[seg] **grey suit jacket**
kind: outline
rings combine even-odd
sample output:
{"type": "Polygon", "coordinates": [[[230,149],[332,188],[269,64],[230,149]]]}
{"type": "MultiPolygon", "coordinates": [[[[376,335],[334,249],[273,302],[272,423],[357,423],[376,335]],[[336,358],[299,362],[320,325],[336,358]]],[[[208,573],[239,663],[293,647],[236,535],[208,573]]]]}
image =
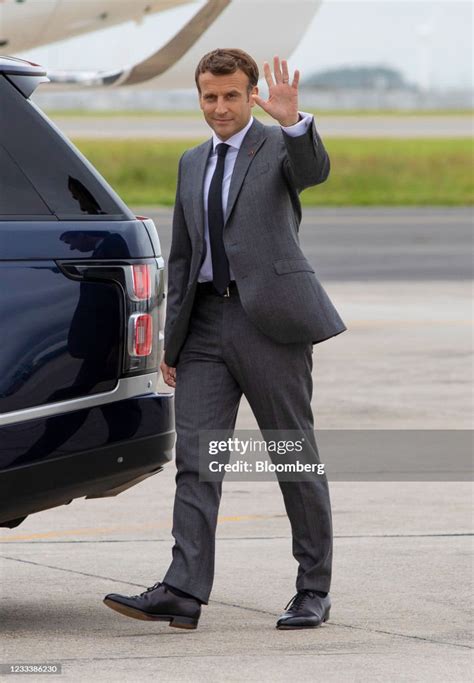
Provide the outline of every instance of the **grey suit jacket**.
{"type": "MultiPolygon", "coordinates": [[[[313,123],[308,132],[302,136],[290,137],[278,126],[266,126],[255,120],[244,139],[236,160],[230,187],[223,237],[228,259],[236,280],[243,308],[253,323],[265,334],[280,343],[310,342],[319,343],[344,331],[346,327],[317,278],[312,266],[304,256],[299,245],[298,232],[301,219],[300,192],[306,188],[324,182],[329,173],[329,158],[313,123]]],[[[165,333],[165,363],[175,367],[186,336],[205,248],[204,233],[203,186],[206,164],[213,145],[210,140],[184,153],[180,161],[173,224],[172,242],[168,265],[168,291],[165,333]]]]}

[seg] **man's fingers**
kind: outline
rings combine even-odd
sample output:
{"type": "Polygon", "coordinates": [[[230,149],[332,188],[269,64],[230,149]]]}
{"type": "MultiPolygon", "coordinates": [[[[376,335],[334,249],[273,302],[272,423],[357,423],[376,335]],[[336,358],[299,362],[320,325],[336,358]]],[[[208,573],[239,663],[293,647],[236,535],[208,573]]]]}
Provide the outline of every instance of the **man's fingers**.
{"type": "Polygon", "coordinates": [[[165,383],[169,386],[174,387],[172,388],[176,387],[176,376],[175,374],[173,375],[169,370],[163,375],[165,383]]]}
{"type": "Polygon", "coordinates": [[[300,77],[300,72],[299,70],[295,70],[294,76],[292,84],[292,87],[297,88],[299,83],[300,77]]]}
{"type": "Polygon", "coordinates": [[[270,67],[268,63],[269,62],[264,62],[264,73],[265,79],[269,88],[273,87],[274,86],[274,82],[270,67]]]}
{"type": "Polygon", "coordinates": [[[174,388],[176,385],[176,368],[170,367],[163,361],[160,366],[162,373],[164,382],[169,386],[174,388]]]}
{"type": "Polygon", "coordinates": [[[282,70],[282,79],[284,83],[289,83],[290,79],[287,60],[282,60],[281,64],[282,70]]]}
{"type": "Polygon", "coordinates": [[[254,102],[259,106],[264,109],[265,109],[265,106],[266,102],[262,98],[257,95],[252,95],[254,102]]]}
{"type": "Polygon", "coordinates": [[[283,79],[282,72],[280,66],[280,60],[278,56],[274,56],[273,62],[274,66],[274,71],[275,79],[276,83],[281,83],[283,79]]]}

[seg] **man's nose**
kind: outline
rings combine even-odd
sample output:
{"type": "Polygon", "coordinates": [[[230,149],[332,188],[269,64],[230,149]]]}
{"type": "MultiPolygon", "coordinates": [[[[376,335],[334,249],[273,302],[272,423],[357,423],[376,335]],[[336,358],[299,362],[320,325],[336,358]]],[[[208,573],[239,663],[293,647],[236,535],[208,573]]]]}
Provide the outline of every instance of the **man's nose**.
{"type": "Polygon", "coordinates": [[[216,113],[225,113],[227,110],[226,104],[224,98],[218,98],[216,108],[216,113]]]}

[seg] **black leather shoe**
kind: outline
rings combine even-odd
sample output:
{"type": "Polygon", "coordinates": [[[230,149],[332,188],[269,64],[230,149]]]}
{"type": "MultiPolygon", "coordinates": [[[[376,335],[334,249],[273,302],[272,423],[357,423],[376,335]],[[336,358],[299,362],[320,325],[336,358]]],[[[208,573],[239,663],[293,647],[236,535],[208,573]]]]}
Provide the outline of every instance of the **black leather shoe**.
{"type": "Polygon", "coordinates": [[[308,590],[304,590],[297,593],[287,605],[284,612],[277,621],[276,628],[281,629],[295,629],[314,628],[329,620],[331,603],[329,595],[325,597],[318,596],[315,592],[308,590]]]}
{"type": "Polygon", "coordinates": [[[103,602],[109,607],[123,615],[142,620],[168,621],[170,626],[185,629],[196,629],[198,624],[201,611],[201,605],[198,600],[178,596],[169,590],[167,586],[159,582],[147,589],[141,594],[133,596],[126,596],[118,594],[110,594],[105,597],[103,602]]]}

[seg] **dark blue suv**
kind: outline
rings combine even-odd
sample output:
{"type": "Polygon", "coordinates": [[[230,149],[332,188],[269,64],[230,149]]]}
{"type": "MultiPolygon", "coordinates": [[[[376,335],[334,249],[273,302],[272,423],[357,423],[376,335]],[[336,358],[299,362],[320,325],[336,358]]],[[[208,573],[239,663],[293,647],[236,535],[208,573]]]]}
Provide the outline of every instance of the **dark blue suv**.
{"type": "Polygon", "coordinates": [[[28,97],[45,77],[44,69],[22,60],[0,57],[0,526],[15,527],[29,514],[70,502],[76,498],[114,495],[158,471],[171,459],[174,442],[173,395],[156,393],[159,361],[163,345],[164,265],[157,233],[152,220],[134,216],[101,176],[28,97]]]}

